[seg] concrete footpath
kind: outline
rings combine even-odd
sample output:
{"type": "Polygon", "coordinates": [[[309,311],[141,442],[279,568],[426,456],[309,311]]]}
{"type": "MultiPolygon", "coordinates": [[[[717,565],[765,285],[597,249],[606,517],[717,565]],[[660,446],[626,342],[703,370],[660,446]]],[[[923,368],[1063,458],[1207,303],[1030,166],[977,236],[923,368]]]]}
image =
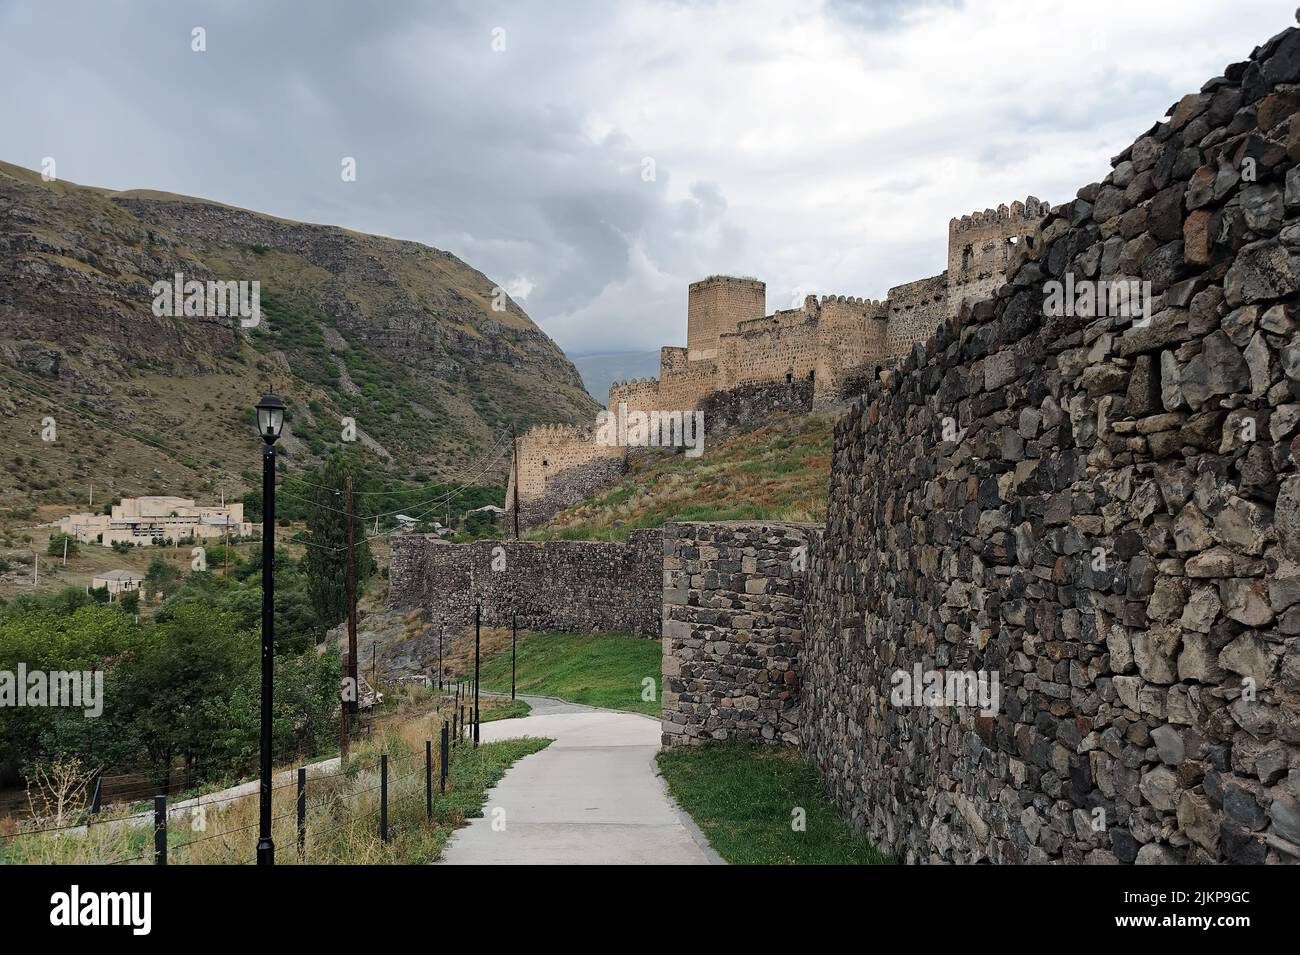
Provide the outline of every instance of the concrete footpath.
{"type": "Polygon", "coordinates": [[[531,716],[481,724],[482,742],[528,736],[554,739],[545,750],[520,759],[488,794],[483,816],[452,836],[442,861],[446,864],[706,864],[721,862],[691,821],[668,796],[653,760],[660,747],[660,723],[644,716],[577,705],[540,697],[520,696],[533,707],[531,716]]]}

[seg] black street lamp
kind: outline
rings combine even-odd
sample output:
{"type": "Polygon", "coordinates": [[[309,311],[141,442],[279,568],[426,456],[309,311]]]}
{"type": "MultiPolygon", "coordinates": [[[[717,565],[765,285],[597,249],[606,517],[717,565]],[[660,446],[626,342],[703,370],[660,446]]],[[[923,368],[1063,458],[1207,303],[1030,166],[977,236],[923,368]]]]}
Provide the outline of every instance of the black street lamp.
{"type": "Polygon", "coordinates": [[[276,460],[274,446],[282,430],[286,405],[282,399],[273,394],[267,394],[256,405],[257,426],[264,443],[262,455],[263,469],[262,600],[261,679],[260,799],[259,803],[260,819],[257,864],[274,865],[274,846],[271,833],[272,813],[272,742],[271,738],[273,683],[274,639],[274,593],[275,473],[276,460]]]}

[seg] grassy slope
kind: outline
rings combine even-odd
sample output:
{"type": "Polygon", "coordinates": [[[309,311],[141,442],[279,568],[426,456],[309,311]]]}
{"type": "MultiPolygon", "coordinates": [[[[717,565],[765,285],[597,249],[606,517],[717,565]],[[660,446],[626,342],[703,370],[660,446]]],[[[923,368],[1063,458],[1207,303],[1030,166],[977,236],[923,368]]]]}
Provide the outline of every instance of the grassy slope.
{"type": "Polygon", "coordinates": [[[733,520],[778,520],[821,521],[824,516],[833,441],[834,418],[827,416],[798,416],[779,419],[765,428],[706,446],[703,456],[693,459],[678,455],[657,455],[634,463],[621,483],[558,515],[552,526],[529,535],[534,538],[623,539],[630,529],[657,527],[668,521],[733,520]]]}
{"type": "MultiPolygon", "coordinates": [[[[545,633],[520,634],[517,664],[517,688],[520,693],[550,696],[582,704],[639,712],[658,717],[661,710],[657,690],[662,662],[660,642],[626,635],[545,633]],[[656,700],[642,701],[643,680],[648,677],[655,679],[656,700]]],[[[503,648],[487,661],[482,670],[482,686],[490,690],[509,692],[511,659],[508,640],[503,648]]]]}
{"type": "Polygon", "coordinates": [[[689,813],[720,855],[732,864],[881,864],[889,861],[860,836],[852,831],[826,796],[815,768],[793,751],[782,748],[735,744],[669,750],[659,754],[658,762],[673,797],[689,813]],[[806,831],[794,831],[791,823],[796,807],[806,811],[806,831]]]}

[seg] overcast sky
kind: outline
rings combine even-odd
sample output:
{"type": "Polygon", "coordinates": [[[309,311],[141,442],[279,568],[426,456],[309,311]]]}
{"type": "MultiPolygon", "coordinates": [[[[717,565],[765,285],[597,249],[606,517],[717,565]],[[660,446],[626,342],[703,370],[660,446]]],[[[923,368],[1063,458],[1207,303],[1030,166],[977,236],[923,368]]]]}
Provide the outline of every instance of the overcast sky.
{"type": "Polygon", "coordinates": [[[0,0],[0,159],[34,168],[54,156],[60,178],[117,189],[150,188],[201,196],[273,214],[424,242],[458,255],[507,288],[547,332],[572,354],[684,343],[686,283],[715,272],[754,275],[768,282],[768,310],[787,307],[807,292],[883,297],[888,287],[944,269],[948,218],[1032,194],[1057,204],[1108,171],[1108,159],[1164,114],[1170,104],[1294,21],[1294,3],[1101,0],[681,2],[666,0],[488,2],[153,2],[0,0]],[[356,182],[341,179],[343,157],[356,158],[356,182]],[[206,52],[192,51],[195,27],[206,30],[206,52]]]}

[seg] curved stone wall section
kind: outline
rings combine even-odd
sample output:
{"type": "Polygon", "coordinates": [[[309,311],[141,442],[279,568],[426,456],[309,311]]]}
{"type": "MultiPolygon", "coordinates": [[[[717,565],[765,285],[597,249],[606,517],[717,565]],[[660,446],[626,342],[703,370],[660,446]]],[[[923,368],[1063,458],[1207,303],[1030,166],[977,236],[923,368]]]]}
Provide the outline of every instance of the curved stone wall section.
{"type": "Polygon", "coordinates": [[[1300,351],[1295,311],[1300,274],[1300,92],[1300,30],[1287,30],[1193,94],[1115,160],[1111,174],[1056,210],[1033,245],[1018,243],[1008,259],[1008,283],[885,372],[837,427],[825,539],[816,550],[803,621],[801,735],[839,805],[882,848],[909,862],[1296,862],[1300,857],[1300,351]],[[1109,314],[1044,316],[1046,282],[1150,281],[1150,321],[1109,314]],[[996,674],[1001,695],[990,711],[895,692],[906,676],[996,674]]]}

